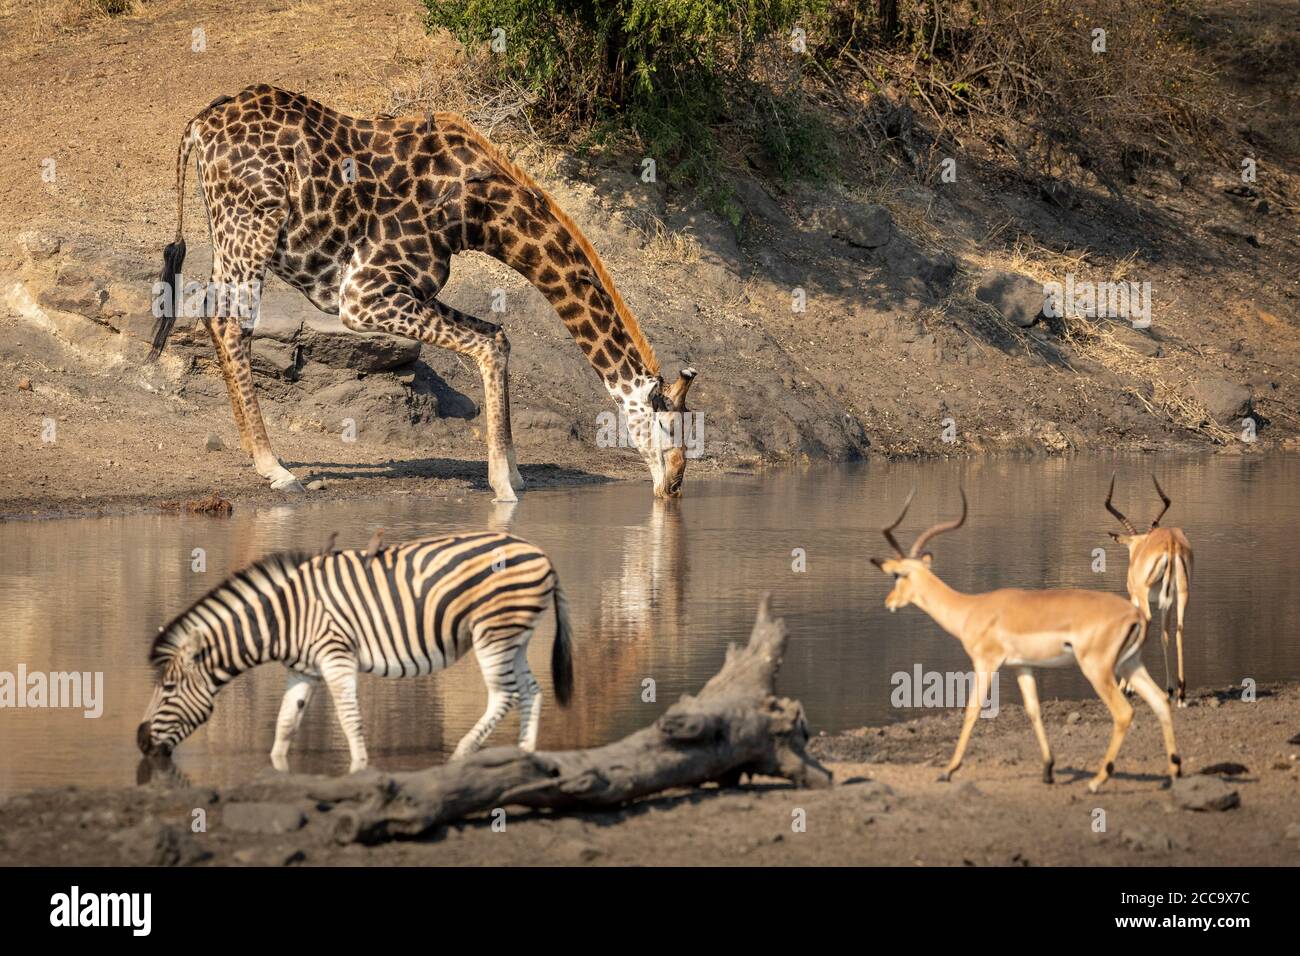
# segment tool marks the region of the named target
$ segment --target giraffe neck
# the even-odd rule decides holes
[[[578,233],[552,217],[550,228],[539,241],[519,229],[504,228],[493,238],[489,229],[489,245],[483,250],[522,274],[552,305],[590,364],[612,393],[658,375],[657,362],[645,356],[637,341],[643,337],[598,258]]]
[[[634,386],[659,375],[659,364],[635,317],[623,301],[598,253],[573,221],[531,177],[474,128],[460,119],[438,114],[454,135],[445,142],[464,137],[475,158],[464,165],[462,176],[463,241],[470,247],[491,255],[520,273],[549,300],[591,365],[613,395],[627,394]]]

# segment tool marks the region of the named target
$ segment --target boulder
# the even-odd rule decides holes
[[[314,328],[309,324],[303,326],[298,338],[306,358],[337,368],[345,368],[356,372],[371,373],[385,371],[411,364],[420,355],[421,343],[415,340],[383,333],[364,333],[347,330],[331,331]]]
[[[1191,395],[1204,406],[1212,419],[1220,424],[1235,424],[1252,412],[1252,396],[1249,388],[1220,378],[1206,377],[1192,381],[1190,388]]]
[[[1042,282],[1020,274],[990,269],[982,275],[976,289],[976,299],[994,307],[1002,317],[1022,328],[1027,328],[1033,325],[1042,317],[1046,296]]]
[[[1177,807],[1194,811],[1224,811],[1240,806],[1240,798],[1236,789],[1219,778],[1197,774],[1192,776],[1179,778],[1174,781],[1171,788],[1171,797]]]

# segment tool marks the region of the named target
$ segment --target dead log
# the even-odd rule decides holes
[[[585,810],[614,807],[657,792],[714,782],[733,786],[744,773],[786,778],[801,788],[830,786],[832,774],[804,751],[809,736],[801,703],[775,696],[774,682],[788,637],[783,621],[771,619],[768,596],[763,596],[748,645],[729,647],[724,665],[696,696],[684,696],[650,726],[604,746],[583,750],[526,753],[514,747],[492,748],[444,765],[415,772],[386,775],[378,788],[360,787],[365,795],[358,804],[348,805],[361,793],[347,781],[310,787],[313,797],[328,800],[331,790],[341,801],[334,812],[336,841],[374,843],[398,837],[416,837],[453,821],[504,806]]]

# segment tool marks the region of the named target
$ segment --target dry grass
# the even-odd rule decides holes
[[[699,260],[701,249],[699,241],[687,231],[672,231],[657,217],[649,216],[647,221],[636,226],[644,239],[642,250],[647,259],[654,264],[689,264]]]

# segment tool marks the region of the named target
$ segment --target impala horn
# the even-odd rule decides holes
[[[964,489],[958,487],[962,503],[962,509],[960,517],[954,521],[937,524],[928,529],[917,538],[911,548],[908,556],[914,558],[920,556],[922,547],[931,539],[943,533],[960,528],[965,522],[967,515],[967,500]]]
[[[1162,490],[1153,473],[1152,478],[1156,490],[1163,502],[1163,507],[1159,514],[1152,520],[1150,528],[1153,530],[1158,526],[1160,521],[1171,505],[1171,500]]]
[[[1130,535],[1137,535],[1139,533],[1129,520],[1117,509],[1112,504],[1112,500],[1116,477],[1113,473],[1109,491],[1105,504],[1106,509],[1121,522]]]

